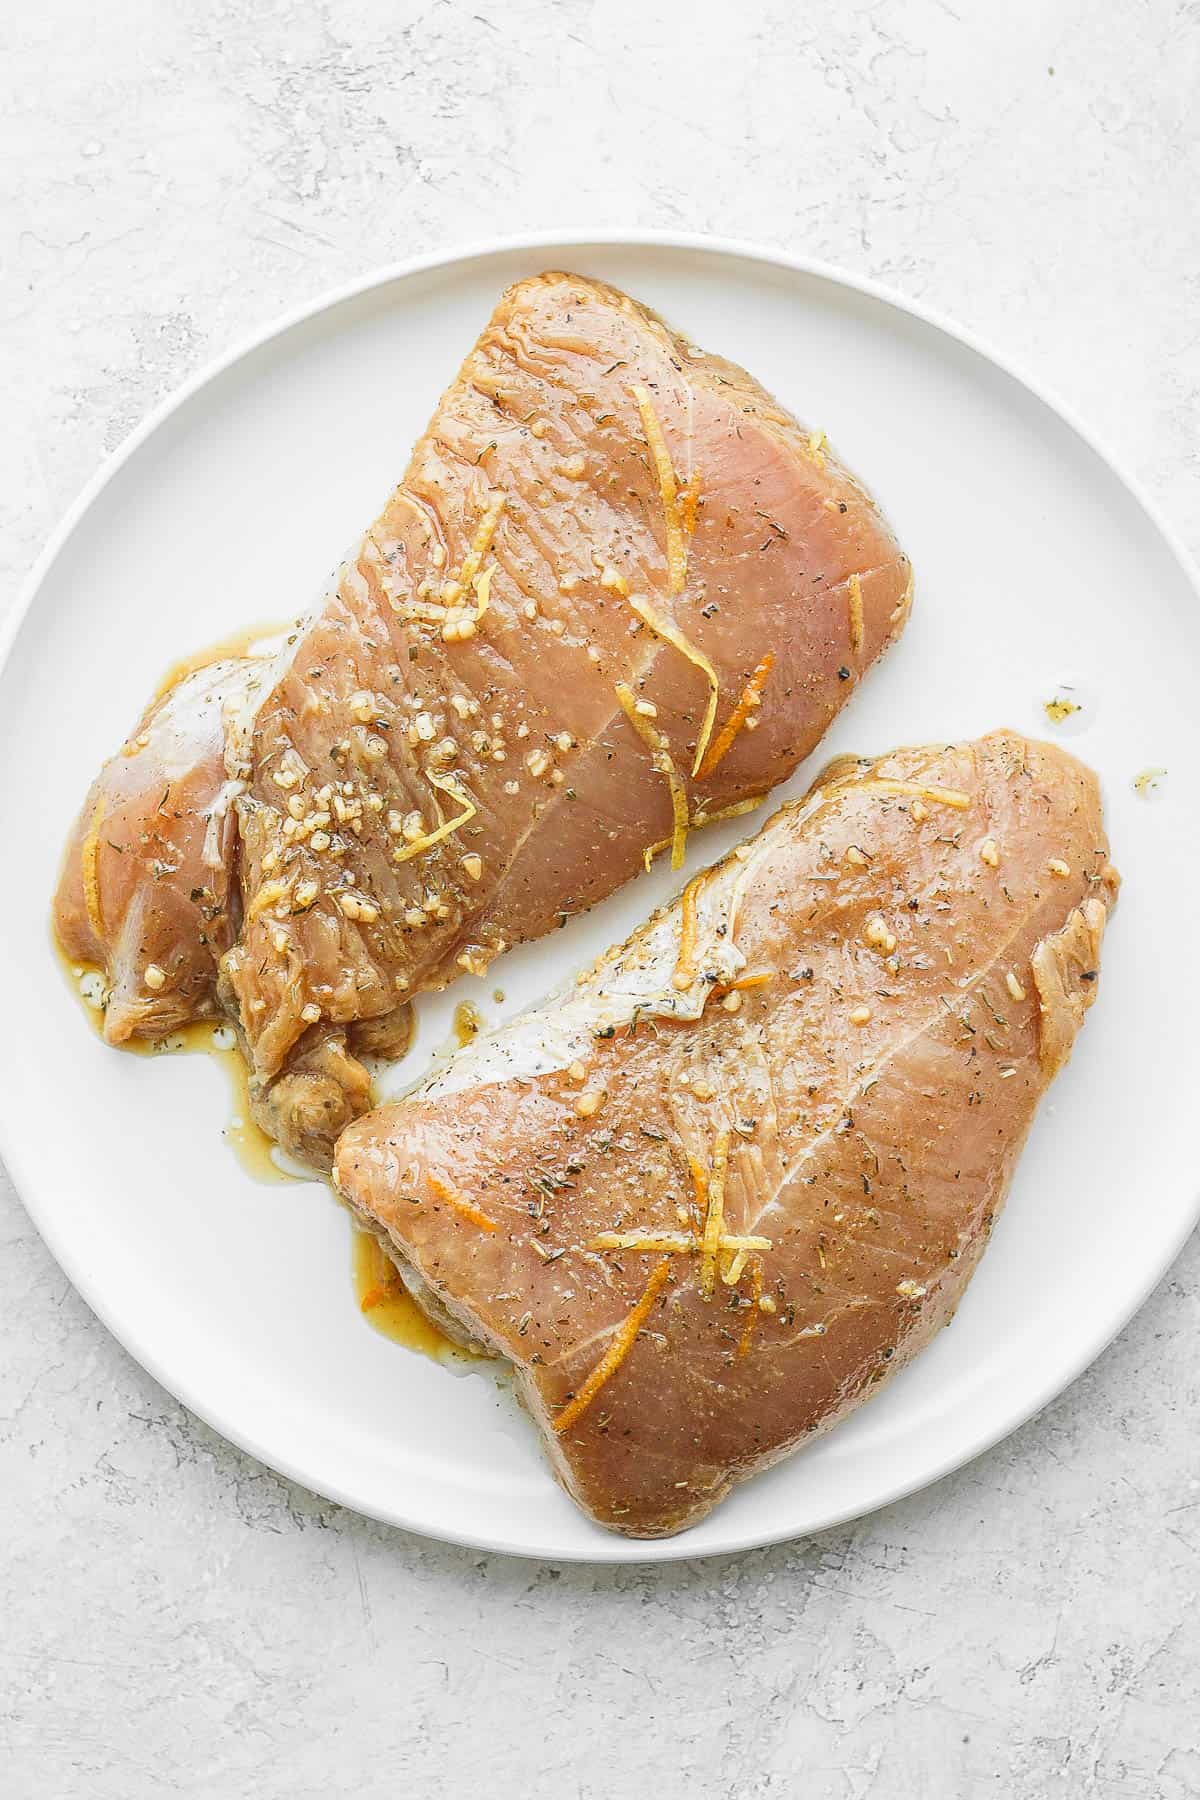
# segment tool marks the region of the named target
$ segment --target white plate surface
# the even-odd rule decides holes
[[[31,1214],[71,1279],[118,1338],[168,1388],[223,1433],[277,1469],[366,1513],[453,1541],[556,1559],[665,1559],[760,1545],[850,1518],[934,1479],[1009,1433],[1078,1374],[1128,1318],[1173,1257],[1196,1219],[1194,1050],[1200,971],[1179,901],[1200,887],[1200,838],[1185,802],[1198,791],[1200,624],[1194,576],[1145,502],[1056,407],[955,332],[833,273],[729,245],[593,237],[490,247],[389,273],[291,320],[195,383],[155,417],[95,480],[39,563],[0,678],[0,831],[9,873],[0,890],[5,999],[3,1151]],[[793,789],[828,755],[1012,726],[1052,736],[1039,707],[1065,676],[1081,681],[1087,702],[1069,746],[1100,770],[1124,893],[1106,944],[1102,988],[1073,1061],[1044,1106],[992,1244],[952,1327],[905,1373],[827,1439],[738,1491],[706,1524],[668,1543],[634,1545],[591,1527],[558,1489],[512,1399],[485,1376],[460,1377],[379,1337],[357,1313],[349,1281],[349,1221],[320,1184],[268,1187],[248,1179],[221,1138],[229,1107],[223,1075],[203,1057],[132,1058],[105,1049],[85,1027],[48,944],[47,908],[67,825],[96,766],[118,744],[162,671],[181,651],[304,605],[397,480],[414,440],[506,282],[555,264],[605,277],[658,308],[699,342],[744,363],[805,420],[822,428],[883,504],[916,568],[916,606],[903,642],[871,676]],[[627,930],[674,887],[656,870],[590,916],[423,1007],[407,1080],[446,1033],[453,1001],[473,997],[490,1020],[527,1002]],[[1156,801],[1136,797],[1132,778],[1151,763],[1170,770]],[[693,839],[692,866],[713,860],[734,834]]]

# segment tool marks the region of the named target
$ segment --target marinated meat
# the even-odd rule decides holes
[[[522,282],[506,293],[416,449],[403,482],[276,659],[210,674],[165,703],[159,721],[202,700],[203,724],[172,780],[166,815],[122,817],[126,786],[149,799],[163,792],[181,740],[146,722],[102,773],[77,828],[56,916],[64,945],[107,966],[117,999],[105,1022],[109,1040],[156,1034],[217,1005],[214,950],[221,952],[220,995],[248,1045],[260,1118],[293,1148],[327,1163],[333,1137],[316,1134],[308,1082],[340,1079],[308,1068],[313,1047],[337,1038],[348,1111],[361,1104],[355,1033],[396,1045],[412,995],[485,968],[505,947],[548,931],[621,886],[653,852],[680,860],[687,829],[759,798],[810,752],[869,665],[903,626],[911,594],[910,568],[873,503],[816,433],[801,427],[741,369],[697,350],[629,297],[596,282],[557,272]],[[175,888],[160,889],[162,865],[175,870]],[[221,913],[206,920],[210,887]]]
[[[972,744],[901,750],[874,760],[841,759],[810,789],[572,986],[463,1050],[414,1095],[355,1122],[338,1143],[334,1180],[366,1225],[383,1237],[415,1294],[512,1366],[560,1477],[579,1505],[601,1524],[638,1537],[670,1534],[700,1519],[735,1483],[782,1458],[866,1400],[949,1321],[984,1248],[1040,1097],[1065,1059],[1096,992],[1101,937],[1117,892],[1094,775],[1060,749],[1001,732]]]

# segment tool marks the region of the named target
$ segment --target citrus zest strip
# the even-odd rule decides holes
[[[694,815],[691,821],[692,827],[697,829],[750,813],[764,804],[767,796],[761,793],[712,812],[703,810]]]
[[[716,1262],[723,1226],[725,1180],[730,1134],[723,1130],[715,1139],[711,1172],[707,1184],[707,1206],[704,1229],[700,1289],[702,1296],[707,1300],[711,1299],[715,1288]]]
[[[429,1186],[437,1198],[448,1204],[457,1212],[481,1230],[491,1233],[498,1231],[499,1227],[495,1221],[447,1182],[432,1173],[428,1178]]]
[[[752,1271],[752,1301],[736,1354],[738,1358],[744,1357],[748,1350],[759,1310],[758,1303],[763,1293],[763,1285],[760,1265],[756,1261]]]
[[[695,979],[695,958],[697,938],[697,907],[699,890],[706,878],[706,874],[702,873],[686,885],[681,900],[681,930],[677,959],[672,978],[672,986],[679,991],[684,991],[692,985]]]
[[[694,772],[704,778],[713,770],[728,752],[750,715],[757,707],[774,663],[774,654],[767,651],[748,680],[728,720]]]
[[[679,512],[677,482],[666,440],[649,391],[643,384],[635,384],[632,393],[639,409],[647,443],[654,463],[660,489],[666,524],[666,549],[669,589],[672,593],[682,592],[686,584],[687,554],[683,524]]]
[[[674,623],[656,611],[644,597],[636,594],[627,595],[629,606],[652,632],[674,648],[689,662],[704,674],[709,684],[709,695],[693,762],[693,778],[699,771],[712,733],[720,691],[719,678],[711,662],[679,629]]]
[[[444,822],[431,833],[392,853],[392,862],[399,864],[425,852],[457,831],[476,815],[478,809],[462,788],[453,778],[427,771],[427,778],[432,785],[452,798],[463,810],[459,816]]]
[[[633,1230],[625,1232],[610,1231],[601,1233],[587,1243],[588,1250],[653,1250],[682,1254],[693,1254],[702,1248],[702,1240],[688,1232],[646,1232]],[[771,1250],[774,1241],[758,1235],[742,1235],[722,1233],[718,1246],[720,1251],[735,1254],[758,1250]]]
[[[629,1353],[670,1271],[670,1256],[664,1256],[654,1269],[642,1295],[620,1326],[608,1350],[592,1370],[574,1396],[553,1421],[554,1432],[561,1433],[570,1428],[586,1410]]]
[[[685,789],[670,754],[666,739],[653,725],[647,716],[639,712],[636,695],[626,682],[616,683],[615,691],[623,711],[637,734],[650,751],[654,767],[668,781],[673,817],[671,868],[676,870],[683,864],[688,826],[688,809]]]

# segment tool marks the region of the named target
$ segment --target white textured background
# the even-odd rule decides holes
[[[1041,1418],[960,1475],[859,1525],[769,1552],[653,1570],[556,1570],[438,1547],[321,1504],[231,1449],[157,1388],[99,1327],[50,1260],[0,1170],[0,1793],[4,1800],[135,1800],[162,1795],[292,1800],[471,1794],[573,1800],[620,1794],[925,1800],[1092,1795],[1187,1800],[1200,1793],[1196,1244],[1102,1362]],[[638,0],[0,0],[0,606],[9,604],[41,541],[93,467],[182,378],[273,314],[375,264],[491,232],[582,223],[712,229],[800,250],[874,276],[963,320],[1059,390],[1144,479],[1200,553],[1197,432],[1200,391],[1200,9],[1195,0],[1013,0],[985,7],[970,0],[759,0],[671,5]]]

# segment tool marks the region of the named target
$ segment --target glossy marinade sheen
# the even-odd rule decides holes
[[[553,1000],[466,1047],[422,1092],[361,1119],[339,1140],[334,1179],[353,1207],[387,1239],[419,1297],[516,1366],[524,1398],[572,1497],[601,1524],[639,1537],[672,1533],[702,1517],[736,1482],[779,1459],[859,1405],[948,1322],[985,1245],[1039,1099],[1065,1058],[1096,991],[1101,933],[1117,892],[1094,775],[1058,748],[1001,732],[974,743],[897,751],[874,761],[845,759],[654,920]],[[709,1257],[702,1249],[722,1159],[726,1165],[722,1220]]]
[[[106,964],[117,999],[105,1022],[110,1041],[157,1032],[218,1003],[237,1021],[250,1053],[259,1117],[294,1152],[326,1165],[336,1131],[367,1102],[359,1055],[403,1045],[411,995],[486,967],[503,948],[546,931],[610,893],[640,868],[645,847],[672,835],[671,768],[699,818],[767,791],[811,751],[860,677],[905,622],[911,590],[909,566],[876,507],[816,432],[800,426],[742,369],[698,351],[629,297],[599,283],[552,272],[507,291],[416,448],[403,482],[278,656],[189,677],[102,771],[81,816],[55,914],[64,946]],[[724,757],[690,778],[706,737],[711,750],[745,713]],[[714,731],[706,733],[711,679],[679,645],[708,662],[718,691]],[[761,703],[737,709],[757,668]],[[152,812],[123,803],[133,781]],[[617,689],[639,710],[632,724]]]

